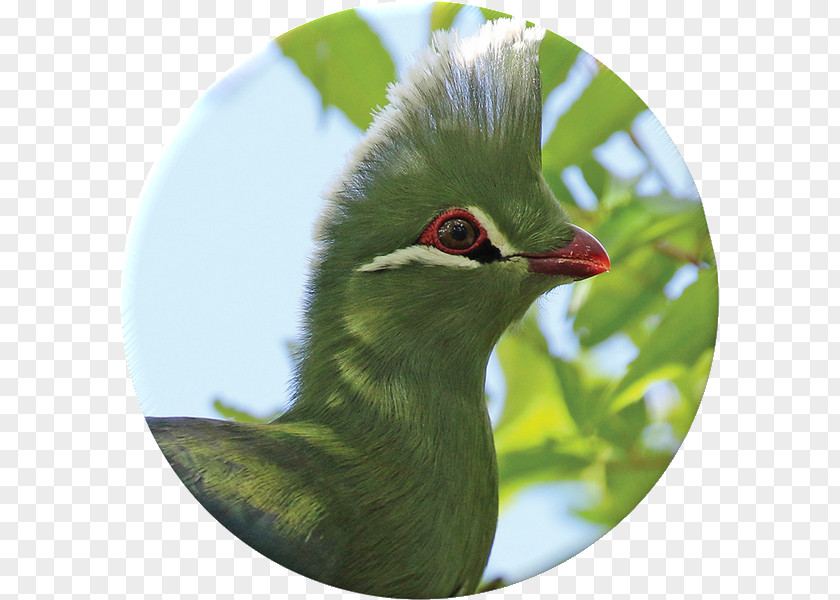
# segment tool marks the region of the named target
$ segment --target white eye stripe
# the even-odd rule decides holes
[[[410,263],[417,263],[429,266],[443,266],[459,268],[477,268],[482,264],[463,255],[448,254],[432,246],[417,244],[394,251],[386,255],[378,256],[368,263],[356,269],[359,272],[372,272],[397,268]],[[475,207],[467,207],[466,210],[473,215],[487,232],[488,238],[493,245],[500,250],[502,257],[512,256],[517,253],[500,232],[491,219],[482,211]]]
[[[477,268],[481,264],[463,255],[454,255],[445,253],[431,246],[425,245],[415,245],[399,249],[386,255],[376,257],[370,262],[358,268],[358,272],[371,272],[396,268],[409,263],[419,263],[429,266],[443,266],[463,268]]]
[[[512,256],[518,253],[516,249],[511,245],[501,233],[491,218],[479,208],[475,207],[466,207],[465,210],[472,214],[484,228],[487,233],[488,238],[493,245],[500,250],[502,257]]]

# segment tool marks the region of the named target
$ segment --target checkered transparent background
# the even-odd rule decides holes
[[[225,72],[279,34],[310,19],[359,4],[353,1],[259,2],[205,2],[63,3],[5,0],[0,5],[0,519],[0,598],[202,597],[356,597],[301,578],[264,559],[223,529],[195,502],[165,462],[144,423],[125,366],[120,327],[120,280],[127,232],[146,174],[197,97]],[[837,368],[840,313],[832,255],[838,258],[840,124],[828,107],[840,108],[840,4],[828,0],[747,2],[580,1],[551,2],[494,0],[484,5],[530,19],[571,39],[610,66],[648,103],[681,149],[702,194],[720,267],[721,297],[719,345],[706,394],[690,435],[665,476],[627,520],[582,554],[539,577],[494,593],[511,598],[574,593],[581,598],[718,598],[823,598],[840,594],[840,486],[838,482],[840,413],[831,400],[840,390]]]

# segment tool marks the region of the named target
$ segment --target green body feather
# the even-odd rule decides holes
[[[498,506],[498,484],[492,433],[484,401],[484,376],[490,352],[503,332],[541,293],[572,278],[529,273],[527,262],[510,254],[492,262],[436,264],[413,258],[366,270],[376,259],[413,246],[432,219],[448,209],[474,207],[493,218],[493,237],[503,238],[503,249],[539,254],[569,243],[574,234],[541,175],[540,146],[541,97],[537,57],[540,35],[521,26],[499,23],[484,30],[476,51],[462,48],[455,39],[444,34],[389,95],[390,103],[377,117],[329,197],[330,205],[319,228],[320,248],[312,276],[293,408],[272,424],[248,424],[189,418],[148,418],[149,424],[167,458],[192,492],[231,531],[273,560],[319,581],[358,592],[397,597],[442,597],[473,593],[479,582],[494,538]]]

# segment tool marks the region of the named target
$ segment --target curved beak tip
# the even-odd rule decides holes
[[[575,234],[572,242],[565,246],[541,255],[523,255],[529,261],[529,270],[532,272],[553,275],[564,275],[575,280],[580,280],[609,271],[611,266],[609,256],[601,243],[593,236],[578,226],[572,225]]]

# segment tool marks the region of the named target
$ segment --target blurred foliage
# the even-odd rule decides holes
[[[662,475],[690,426],[699,404],[711,366],[717,323],[717,272],[706,223],[699,199],[675,197],[667,189],[657,165],[638,142],[636,125],[646,106],[614,73],[561,37],[549,32],[541,45],[540,58],[544,100],[568,79],[571,68],[586,69],[589,81],[576,100],[559,117],[543,149],[543,170],[547,181],[574,221],[595,235],[610,252],[613,272],[575,284],[567,318],[579,349],[571,361],[552,355],[535,310],[501,339],[497,348],[507,387],[504,409],[495,431],[499,465],[502,510],[528,486],[544,482],[585,481],[597,500],[579,512],[580,517],[611,528],[628,514]],[[373,108],[384,103],[386,84],[395,78],[393,63],[382,43],[354,11],[345,11],[296,29],[277,39],[286,56],[291,56],[321,94],[324,106],[336,105],[361,129],[367,128]],[[647,164],[642,174],[629,180],[617,177],[598,160],[596,149],[620,133]],[[618,337],[631,342],[639,354],[617,374],[605,367],[602,347]],[[436,2],[430,11],[430,31],[451,27],[463,6]],[[584,208],[566,182],[569,168],[577,168],[597,202]],[[678,294],[666,294],[666,286],[686,264],[696,268],[698,278]],[[643,174],[658,177],[660,193],[642,197],[636,189]],[[243,412],[216,400],[216,408],[226,419],[259,420]],[[485,18],[506,16],[487,9],[480,9]]]
[[[646,107],[639,97],[614,73],[593,59],[586,62],[594,72],[591,83],[584,89],[580,97],[559,119],[549,139],[543,147],[543,161],[549,168],[543,170],[549,183],[557,186],[557,178],[561,176],[564,168],[574,164],[581,165],[590,176],[603,179],[603,176],[592,158],[592,150],[602,144],[617,131],[628,130],[635,119]],[[560,55],[568,54],[569,48],[558,48]],[[543,54],[544,62],[549,59]]]
[[[228,401],[217,397],[213,402],[213,407],[222,418],[235,421],[253,423],[264,423],[272,421],[281,415],[283,411],[276,411],[267,415],[258,416],[251,413],[246,410],[236,407]]]
[[[300,70],[312,83],[320,93],[323,107],[336,106],[360,129],[366,129],[372,120],[373,108],[386,104],[386,86],[396,78],[395,68],[392,59],[379,38],[354,10],[346,10],[300,26],[277,38],[276,42],[286,56],[295,60]]]
[[[454,3],[442,2],[435,2],[432,6],[431,10],[430,27],[431,32],[442,29],[447,29],[451,28],[458,14],[464,5]]]
[[[571,68],[578,56],[579,48],[564,38],[550,31],[546,31],[545,36],[540,46],[539,59],[539,64],[542,86],[542,97],[544,103],[550,92],[565,81]]]

